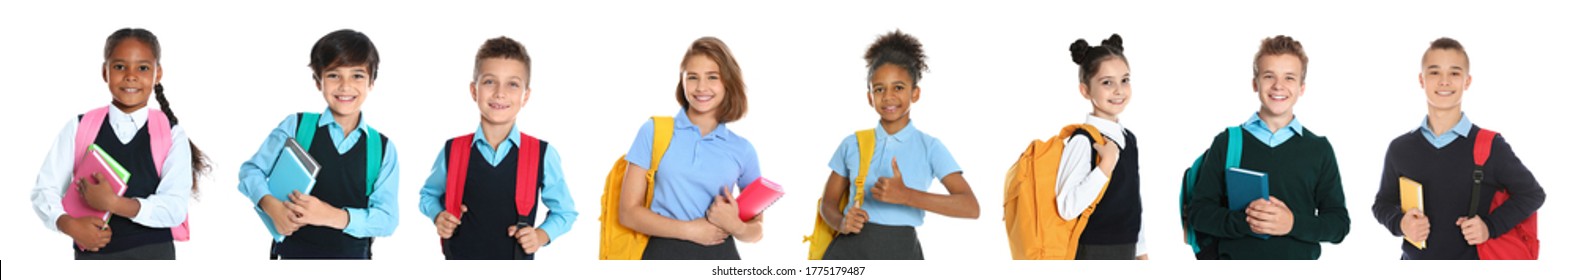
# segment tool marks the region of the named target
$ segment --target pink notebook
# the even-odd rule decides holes
[[[91,182],[93,174],[102,174],[104,179],[109,183],[111,188],[119,195],[123,195],[126,189],[126,183],[131,175],[116,161],[112,158],[97,145],[91,145],[74,167],[72,181],[66,189],[62,202],[67,214],[73,217],[84,217],[93,216],[108,220],[109,213],[90,206],[76,187],[78,178],[85,178]]]
[[[744,189],[737,198],[738,207],[740,218],[744,221],[748,221],[753,219],[781,197],[784,193],[783,189],[776,183],[763,177],[757,179]]]

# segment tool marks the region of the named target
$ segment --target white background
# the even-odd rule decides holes
[[[1062,273],[1075,266],[1094,266],[1072,273],[1169,274],[1196,266],[1223,270],[1225,265],[1196,263],[1181,239],[1176,200],[1181,174],[1222,127],[1242,123],[1258,106],[1249,74],[1259,39],[1283,33],[1301,41],[1310,56],[1308,87],[1295,112],[1306,127],[1330,138],[1338,155],[1352,226],[1343,244],[1325,245],[1321,263],[1269,262],[1249,269],[1272,272],[1290,269],[1425,267],[1437,274],[1486,273],[1482,268],[1527,269],[1570,260],[1568,207],[1564,206],[1571,149],[1556,140],[1571,136],[1553,126],[1567,107],[1570,55],[1568,3],[1503,1],[1200,3],[1002,3],[993,1],[752,3],[665,1],[661,3],[459,2],[409,4],[311,1],[268,3],[60,2],[8,1],[0,11],[0,82],[9,98],[4,160],[0,162],[0,251],[6,278],[70,267],[69,237],[45,229],[28,201],[43,156],[66,120],[110,99],[99,73],[104,37],[122,27],[147,27],[161,38],[166,91],[190,136],[214,161],[214,173],[202,179],[200,200],[191,205],[193,241],[176,245],[183,268],[182,278],[252,266],[346,275],[436,275],[432,267],[506,272],[499,263],[442,263],[432,224],[418,210],[418,191],[445,139],[475,130],[476,109],[467,92],[475,49],[486,39],[505,34],[524,43],[533,59],[533,95],[519,117],[521,129],[556,145],[580,216],[573,229],[537,255],[546,265],[524,265],[524,270],[569,276],[603,273],[673,277],[709,275],[713,266],[797,267],[828,264],[806,262],[801,236],[809,233],[832,153],[843,136],[875,125],[877,117],[866,103],[863,52],[877,36],[899,27],[923,42],[932,69],[920,83],[924,94],[911,113],[918,128],[943,140],[963,168],[982,208],[978,221],[931,215],[919,230],[928,262],[841,262],[836,265],[869,267],[868,276],[1000,274],[1010,269]],[[745,118],[729,127],[755,144],[765,176],[784,185],[789,193],[768,212],[764,241],[739,246],[744,262],[609,263],[596,261],[600,193],[609,165],[627,149],[644,117],[677,113],[673,91],[682,54],[692,39],[715,35],[730,45],[743,70],[751,105]],[[390,137],[401,153],[400,226],[393,236],[377,239],[374,260],[331,269],[324,262],[264,263],[268,235],[236,186],[238,169],[287,113],[324,110],[322,95],[312,87],[307,54],[316,38],[343,27],[368,33],[381,53],[380,75],[364,107],[369,123]],[[1392,138],[1417,127],[1427,110],[1416,76],[1420,57],[1430,41],[1443,35],[1461,40],[1471,56],[1474,83],[1465,96],[1464,110],[1474,122],[1502,132],[1550,195],[1540,213],[1544,260],[1534,263],[1398,264],[1400,238],[1390,236],[1370,215],[1384,149]],[[1049,137],[1062,125],[1082,121],[1090,105],[1077,94],[1077,76],[1066,46],[1080,37],[1096,42],[1114,32],[1123,35],[1133,75],[1134,100],[1120,119],[1141,141],[1142,190],[1152,263],[1009,263],[1000,207],[1003,173],[1031,139]]]

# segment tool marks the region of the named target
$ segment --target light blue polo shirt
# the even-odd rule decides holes
[[[893,177],[892,162],[895,157],[903,175],[904,184],[909,188],[920,191],[927,191],[933,182],[953,173],[961,172],[961,169],[945,146],[937,139],[920,131],[911,123],[896,134],[888,134],[877,125],[875,152],[863,187],[866,194],[862,208],[869,214],[871,223],[892,226],[922,226],[925,211],[917,208],[881,202],[870,195],[869,189],[874,186],[880,177]],[[829,167],[839,175],[848,178],[851,186],[858,173],[860,154],[856,135],[849,135],[841,143],[829,162]],[[848,195],[852,195],[854,189],[850,188]]]
[[[682,221],[687,221],[704,218],[714,197],[722,193],[723,187],[738,187],[733,192],[736,196],[741,189],[761,176],[756,152],[751,143],[730,131],[725,124],[720,124],[709,135],[700,135],[700,129],[691,122],[682,110],[674,115],[674,134],[657,170],[651,209],[659,215]],[[625,157],[632,164],[649,169],[653,142],[654,123],[648,119],[640,129]]]

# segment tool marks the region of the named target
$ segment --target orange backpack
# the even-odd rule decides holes
[[[1106,141],[1094,126],[1086,124],[1065,126],[1056,137],[1044,141],[1034,140],[1009,170],[1006,177],[1004,208],[1004,221],[1012,256],[1016,260],[1041,260],[1045,259],[1060,260],[1072,260],[1076,255],[1078,242],[1090,216],[1099,204],[1107,186],[1102,186],[1101,192],[1094,201],[1077,219],[1063,220],[1058,212],[1055,188],[1059,166],[1067,140],[1081,131],[1087,133],[1093,145],[1103,145]],[[1100,157],[1095,157],[1096,163]]]
[[[601,201],[602,211],[599,220],[602,224],[601,231],[599,260],[641,260],[649,238],[648,235],[630,229],[619,223],[619,204],[626,168],[630,163],[620,156],[609,172],[604,189],[604,194]],[[654,179],[655,173],[673,135],[673,117],[652,117],[654,125],[652,155],[650,166],[646,173],[646,190],[643,206],[649,208],[654,195]]]

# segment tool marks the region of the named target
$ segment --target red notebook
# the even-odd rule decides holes
[[[784,193],[780,185],[763,177],[757,179],[744,189],[737,198],[738,209],[741,220],[748,221],[753,219],[781,197]]]

